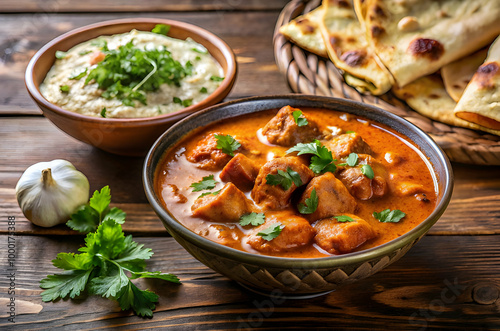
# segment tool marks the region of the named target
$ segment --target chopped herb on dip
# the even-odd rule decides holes
[[[148,32],[133,30],[128,33],[110,36],[102,36],[75,46],[63,54],[58,52],[59,57],[41,85],[40,90],[47,100],[67,110],[90,116],[101,117],[102,109],[107,108],[106,117],[147,117],[170,113],[200,102],[217,89],[223,79],[224,73],[221,67],[203,46],[190,39],[180,40],[166,36],[168,26],[157,25],[153,32]],[[100,55],[96,61],[96,54]]]

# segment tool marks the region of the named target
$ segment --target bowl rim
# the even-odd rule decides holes
[[[342,266],[359,264],[376,259],[382,256],[390,254],[419,239],[436,223],[447,207],[451,199],[454,181],[452,168],[448,157],[429,135],[415,125],[403,118],[375,106],[351,100],[325,96],[289,94],[291,95],[276,95],[249,97],[218,104],[191,115],[176,123],[159,137],[148,152],[143,165],[143,185],[148,201],[162,221],[166,223],[175,230],[171,235],[175,238],[177,234],[192,244],[200,248],[222,257],[248,264],[274,268],[302,268],[329,269]],[[149,174],[153,180],[156,173],[156,168],[152,169],[152,159],[159,154],[158,161],[162,158],[169,148],[168,146],[160,151],[161,143],[170,132],[199,116],[236,104],[252,104],[252,102],[270,101],[275,99],[292,100],[306,99],[326,103],[335,103],[350,106],[367,108],[407,127],[430,146],[436,156],[437,161],[444,166],[444,175],[437,179],[443,183],[444,188],[440,194],[441,198],[434,210],[427,218],[414,228],[401,236],[381,245],[361,251],[340,255],[316,258],[289,258],[254,254],[238,250],[212,241],[196,234],[176,220],[162,205],[154,193],[154,187],[150,185]],[[177,142],[189,133],[186,132],[174,142]],[[431,163],[432,167],[437,175],[436,165]],[[205,123],[197,126],[197,128],[209,125]],[[401,133],[412,141],[408,135]],[[429,156],[421,150],[425,157]],[[255,113],[259,111],[252,111],[248,113]],[[153,173],[149,173],[150,168]],[[276,107],[267,107],[271,109]]]
[[[128,18],[108,20],[87,25],[73,29],[49,41],[33,55],[28,64],[25,71],[25,85],[31,97],[38,103],[58,114],[66,118],[103,125],[112,125],[117,124],[123,127],[163,123],[167,123],[182,118],[196,110],[206,108],[209,100],[231,89],[235,82],[237,71],[237,64],[236,57],[233,51],[226,42],[212,32],[193,24],[169,19],[140,17],[136,18]],[[135,23],[149,23],[164,24],[176,27],[202,37],[219,49],[227,63],[227,68],[224,79],[215,91],[198,103],[171,113],[164,114],[156,116],[135,118],[104,118],[88,116],[67,110],[48,101],[40,92],[39,85],[35,81],[34,68],[42,58],[46,51],[68,38],[92,30],[117,25],[128,25]]]

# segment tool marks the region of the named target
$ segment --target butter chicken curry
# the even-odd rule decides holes
[[[431,166],[417,147],[402,135],[381,124],[349,114],[319,109],[297,109],[287,106],[278,111],[272,110],[221,121],[190,134],[169,150],[160,165],[155,184],[164,205],[177,220],[194,232],[220,244],[257,254],[287,257],[309,258],[343,254],[377,246],[400,236],[415,227],[433,211],[436,201],[436,183]]]

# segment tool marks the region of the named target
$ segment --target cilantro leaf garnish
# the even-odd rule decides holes
[[[63,51],[56,51],[55,53],[55,57],[58,59],[62,59],[66,57],[67,53]]]
[[[333,217],[339,222],[354,222],[355,220],[349,216],[345,215],[342,215],[338,216]]]
[[[298,205],[298,209],[301,214],[311,214],[315,212],[318,206],[318,199],[317,194],[315,189],[313,189],[309,198],[305,199],[305,204],[301,203]]]
[[[193,46],[192,51],[202,54],[208,54],[208,50],[205,48],[206,49],[201,49],[198,47],[194,47]],[[214,77],[216,76],[211,76]]]
[[[295,152],[299,153],[296,155],[310,154],[315,155],[311,158],[311,162],[309,167],[314,173],[318,174],[326,172],[335,172],[336,168],[333,157],[331,151],[324,146],[317,140],[310,143],[299,143],[295,146],[286,151],[287,154]]]
[[[239,142],[230,135],[222,135],[214,134],[215,139],[216,137],[217,143],[216,148],[221,149],[223,153],[228,154],[226,155],[234,156],[233,152],[237,150],[241,145]]]
[[[199,92],[202,93],[208,93],[208,91],[206,87],[202,87]]]
[[[106,40],[102,38],[98,38],[93,40],[92,40],[90,44],[93,46],[99,47],[102,51],[109,51]]]
[[[295,122],[299,127],[307,125],[308,123],[307,119],[304,117],[302,111],[298,110],[297,111],[293,111],[292,114],[293,117]]]
[[[372,179],[374,178],[374,172],[371,166],[367,164],[365,164],[361,166],[361,171],[367,178]]]
[[[210,80],[217,82],[220,82],[224,80],[224,77],[212,76],[211,75]]]
[[[402,218],[406,216],[406,214],[398,209],[394,210],[386,209],[380,212],[374,212],[373,215],[375,218],[381,222],[388,222],[395,223],[399,222]]]
[[[121,224],[125,218],[125,213],[116,207],[109,209],[110,197],[109,186],[95,192],[89,202],[73,215],[73,219],[77,218],[79,227],[86,225],[91,229],[96,221],[97,225],[94,232],[88,233],[85,239],[85,246],[80,248],[78,253],[59,253],[53,262],[54,266],[65,271],[58,274],[50,275],[40,281],[40,287],[44,290],[41,295],[44,302],[51,301],[67,297],[74,298],[82,293],[98,295],[118,301],[122,309],[133,309],[138,316],[152,316],[158,296],[152,292],[140,290],[130,280],[140,278],[156,278],[172,282],[179,283],[179,279],[174,275],[157,271],[150,272],[145,270],[146,265],[145,260],[151,258],[153,252],[142,244],[133,241],[131,235],[125,236]]]
[[[347,166],[354,167],[357,165],[358,161],[358,154],[354,153],[350,153],[348,157],[347,158],[345,163],[340,163],[336,165],[338,166]]]
[[[68,85],[61,85],[60,87],[60,91],[64,93],[65,93],[69,92],[70,88]]]
[[[189,186],[193,188],[193,192],[196,192],[204,190],[209,190],[214,189],[218,182],[214,179],[214,175],[212,174],[204,177],[203,176],[201,181],[194,183],[193,183]]]
[[[79,69],[74,71],[68,78],[72,80],[78,80],[82,78],[86,75],[87,71],[87,68],[83,69]]]
[[[286,172],[282,170],[277,170],[277,174],[268,174],[266,177],[266,183],[273,186],[279,185],[285,190],[289,189],[293,183],[298,187],[303,185],[300,175],[289,167],[288,166]]]
[[[107,111],[105,107],[101,110],[100,114],[102,116],[100,117],[106,118],[106,111]]]
[[[158,24],[150,31],[157,34],[166,35],[167,35],[170,29],[170,26],[168,25],[162,24]]]
[[[212,192],[205,192],[198,196],[197,199],[198,199],[205,196],[210,195],[218,195],[222,190],[221,188],[220,190]]]
[[[77,54],[81,56],[86,55],[92,52],[93,51],[88,50],[85,50],[81,51]]]
[[[184,66],[179,62],[173,59],[171,53],[164,47],[144,50],[135,47],[131,41],[115,50],[102,49],[105,56],[104,60],[98,63],[97,66],[90,71],[85,81],[85,85],[93,81],[98,84],[98,87],[105,91],[100,95],[104,98],[109,99],[115,98],[121,101],[124,105],[135,106],[134,100],[147,104],[145,92],[152,91],[157,91],[162,84],[166,84],[180,86],[183,79],[192,73],[192,64],[188,62]]]
[[[279,222],[278,222],[271,225],[267,228],[257,233],[257,235],[262,237],[265,241],[270,241],[277,237],[281,232],[285,226],[283,225]]]
[[[241,216],[239,223],[240,225],[244,226],[248,225],[257,226],[263,224],[265,221],[265,217],[264,213],[258,213],[252,212],[252,213]]]
[[[357,165],[358,159],[358,154],[354,153],[350,153],[346,161],[347,164],[351,167],[353,167]]]

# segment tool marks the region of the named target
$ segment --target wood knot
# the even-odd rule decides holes
[[[475,302],[479,304],[488,305],[495,303],[500,295],[500,291],[496,285],[489,283],[484,284],[479,284],[475,286],[473,290],[472,297]]]

